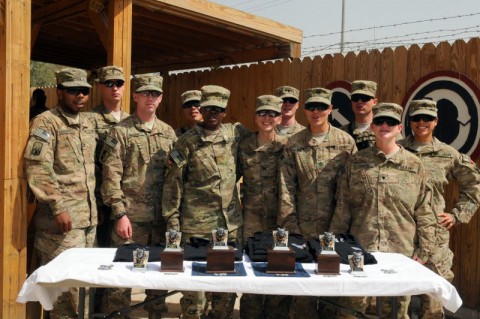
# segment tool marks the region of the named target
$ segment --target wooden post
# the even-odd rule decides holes
[[[124,70],[124,75],[126,79],[124,93],[122,101],[122,108],[128,113],[130,113],[130,85],[131,63],[132,39],[132,0],[109,0],[109,7],[108,26],[109,46],[107,49],[108,61],[108,65],[112,65],[121,66]]]
[[[0,180],[2,184],[0,191],[0,243],[1,247],[0,276],[0,297],[2,301],[0,305],[0,318],[25,318],[25,305],[16,303],[16,298],[20,289],[26,278],[26,249],[27,227],[26,180],[24,169],[23,154],[28,135],[29,113],[30,57],[31,11],[31,0],[16,0],[14,1],[2,1],[4,10],[3,23],[0,27],[0,161]]]

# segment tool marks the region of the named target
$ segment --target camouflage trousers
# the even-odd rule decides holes
[[[163,224],[149,223],[136,223],[132,222],[132,238],[126,239],[120,238],[112,228],[111,239],[112,247],[118,247],[125,244],[134,243],[144,245],[155,245],[165,240],[165,227]],[[104,291],[100,308],[100,311],[105,314],[109,314],[117,310],[128,307],[131,302],[131,288],[111,288]],[[149,314],[149,319],[161,318],[161,313],[167,312],[167,308],[164,297],[159,299],[159,301],[145,306],[144,308]],[[146,297],[145,301],[155,298],[157,298],[166,293],[168,291],[154,290],[145,290]],[[127,315],[122,318],[129,318]]]
[[[311,319],[322,318],[334,318],[336,314],[336,310],[331,306],[320,301],[324,300],[328,302],[336,302],[336,297],[315,297],[295,296],[292,300],[288,318],[293,319],[303,319],[307,318]]]
[[[291,296],[265,295],[247,294],[243,294],[240,301],[240,318],[245,319],[288,319],[288,314],[292,298]]]
[[[183,291],[183,296],[180,301],[182,312],[182,319],[198,319],[202,318],[215,319],[228,319],[232,317],[235,303],[237,296],[235,293],[203,292]],[[188,242],[191,237],[198,237],[206,239],[211,239],[211,235],[187,233],[182,233],[182,243]],[[242,233],[240,228],[229,232],[229,240],[240,240],[237,236]]]
[[[93,247],[96,233],[96,227],[86,227],[88,228],[74,229],[64,234],[58,234],[58,232],[53,232],[42,230],[37,230],[35,237],[35,246],[41,265],[45,265],[65,250],[72,248],[86,248]],[[77,318],[78,298],[78,288],[70,288],[68,292],[64,292],[53,304],[53,309],[49,312],[50,319],[64,319]]]
[[[449,249],[448,244],[439,249],[437,253],[429,260],[427,262],[425,266],[445,279],[450,282],[453,282],[454,275],[451,270],[453,263],[453,252]],[[420,318],[425,319],[444,319],[444,313],[443,304],[438,300],[434,298],[427,295],[420,295],[421,306],[420,311]]]
[[[409,319],[408,311],[408,307],[410,302],[410,296],[402,296],[400,297],[389,297],[377,298],[376,302],[376,307],[382,307],[382,317],[388,318],[392,318],[392,300],[396,300],[397,306],[397,312],[396,319]],[[368,297],[343,297],[337,299],[337,303],[348,310],[337,310],[337,318],[342,319],[353,319],[357,318],[352,314],[352,311],[357,311],[365,314],[366,311],[372,299]]]

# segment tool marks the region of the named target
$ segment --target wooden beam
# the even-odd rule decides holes
[[[103,45],[106,51],[109,47],[108,34],[108,26],[107,17],[105,17],[103,12],[97,13],[92,10],[88,9],[87,9],[91,21]]]
[[[32,24],[42,23],[46,24],[61,20],[84,13],[85,9],[88,5],[88,1],[82,0],[60,0],[62,1],[53,2],[52,4],[36,9],[32,14]]]
[[[36,23],[38,24],[32,24],[31,33],[31,50],[33,50],[36,40],[40,31],[42,24],[40,23]]]
[[[124,92],[122,102],[122,107],[128,114],[130,111],[130,85],[131,63],[132,41],[132,0],[110,0],[109,3],[108,29],[109,43],[107,51],[108,61],[108,65],[112,65],[121,66],[124,71],[124,75],[126,79]]]
[[[0,299],[4,302],[0,303],[0,318],[25,318],[26,313],[24,304],[15,303],[16,298],[21,287],[26,278],[27,207],[26,198],[26,179],[24,171],[23,151],[28,137],[30,82],[30,43],[31,21],[31,0],[5,1],[4,13],[4,25],[0,33],[0,141],[0,184],[0,243],[1,247],[0,276]]]
[[[4,26],[5,14],[5,0],[0,0],[0,27],[2,27]]]

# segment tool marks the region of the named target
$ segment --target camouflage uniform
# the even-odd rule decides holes
[[[180,128],[175,129],[175,133],[178,138],[191,129],[191,127],[187,125],[184,126]]]
[[[190,90],[182,93],[181,96],[182,105],[182,109],[186,107],[191,109],[192,105],[198,107],[201,99],[201,91],[197,90]],[[179,137],[188,131],[193,127],[188,124],[184,126],[175,130],[176,136]]]
[[[479,207],[480,201],[480,173],[476,164],[466,155],[460,153],[450,146],[440,141],[434,137],[430,143],[417,146],[412,135],[400,142],[404,147],[421,159],[425,167],[428,181],[432,188],[432,200],[431,205],[435,214],[446,212],[446,205],[444,195],[445,190],[451,179],[457,181],[460,195],[451,212],[455,223],[468,223]],[[453,253],[449,248],[450,232],[443,227],[439,225],[437,232],[437,249],[425,265],[427,267],[451,282],[454,276],[451,270],[453,262]],[[426,295],[422,295],[422,311],[423,318],[444,318],[443,305],[439,301]],[[415,100],[410,103],[409,111],[410,116],[418,114],[430,115],[436,118],[437,114],[436,103],[428,100]]]
[[[356,123],[352,123],[341,126],[340,129],[348,133],[354,140],[358,150],[361,150],[375,145],[375,136],[371,130],[369,128],[362,132],[361,132],[354,127]]]
[[[192,236],[211,239],[211,232],[213,228],[220,227],[228,229],[230,240],[241,240],[241,228],[243,220],[236,184],[237,180],[236,160],[239,141],[248,133],[242,125],[238,124],[221,124],[218,134],[213,139],[206,134],[202,124],[198,124],[180,137],[169,157],[170,163],[170,168],[166,178],[162,202],[163,208],[163,214],[167,222],[167,228],[182,230],[182,241],[186,242]],[[204,311],[205,297],[203,293],[184,293],[182,300],[183,318],[199,318]],[[229,318],[235,302],[235,294],[213,293],[212,306],[215,318]],[[202,109],[205,103],[215,103],[212,99],[228,100],[229,90],[215,86],[204,86],[202,90]],[[226,108],[226,101],[219,104]],[[207,90],[210,95],[204,94]]]
[[[270,144],[263,146],[258,145],[256,133],[252,133],[240,142],[238,154],[238,163],[240,175],[243,176],[243,216],[244,220],[243,231],[243,239],[246,244],[248,238],[258,231],[265,231],[277,229],[278,201],[278,168],[287,139],[286,137],[276,135]],[[287,318],[291,300],[291,296],[282,296],[247,294],[242,294],[240,305],[240,314],[241,318],[255,319],[272,318],[278,319]],[[269,95],[258,97],[256,111],[265,110],[272,110],[280,113],[281,99]],[[279,105],[274,106],[275,102]]]
[[[293,87],[289,86],[279,86],[275,91],[276,96],[282,99],[288,98],[297,100],[297,104],[299,100],[299,90]],[[299,132],[305,129],[306,127],[296,122],[285,130],[280,131],[280,124],[276,126],[275,131],[276,135],[290,137]],[[284,128],[286,127],[281,127]]]
[[[377,251],[401,253],[409,257],[416,255],[425,262],[435,249],[435,242],[436,228],[435,217],[430,207],[431,194],[426,184],[426,177],[425,170],[420,160],[401,147],[396,153],[388,157],[375,146],[361,151],[351,157],[346,166],[344,172],[339,179],[336,196],[337,204],[329,230],[335,233],[350,233],[355,236],[367,251]],[[367,297],[341,298],[339,303],[359,311],[364,312],[368,306]],[[397,314],[398,318],[408,318],[407,312],[410,296],[397,297],[400,303]],[[353,318],[353,316],[340,313],[339,318]]]
[[[297,122],[295,122],[295,124],[290,127],[287,132],[288,133],[283,133],[279,130],[278,125],[275,129],[276,134],[280,136],[283,136],[290,137],[299,132],[305,129],[305,126],[302,125]]]
[[[100,157],[103,168],[103,179],[101,191],[105,204],[111,207],[113,218],[126,213],[132,225],[133,238],[124,239],[117,235],[114,230],[111,232],[112,246],[117,247],[123,244],[134,242],[143,245],[157,244],[164,239],[165,229],[165,223],[162,217],[161,203],[167,155],[171,150],[176,139],[174,131],[169,125],[156,118],[151,129],[139,119],[138,115],[136,114],[127,118],[111,129],[104,142],[104,147]],[[130,295],[131,289],[109,289],[103,300],[103,312],[109,313],[116,309],[128,306],[131,300]],[[155,317],[159,312],[166,311],[164,301],[145,307],[149,312],[150,317]],[[165,291],[146,290],[146,294],[149,299],[165,293]]]
[[[94,163],[95,141],[95,130],[85,113],[78,113],[77,117],[66,112],[58,105],[55,109],[45,112],[35,117],[30,127],[30,134],[24,156],[26,163],[26,172],[29,185],[38,201],[33,220],[36,231],[35,238],[35,248],[39,255],[41,265],[44,265],[69,248],[93,247],[97,222],[97,212],[95,200],[95,167]],[[63,293],[55,303],[54,308],[50,313],[50,318],[77,318],[77,288],[71,288],[69,293]],[[84,84],[75,82],[74,86],[90,87],[86,81],[86,72],[76,69],[67,68],[57,72],[57,83],[66,85],[68,77],[84,77]],[[72,221],[72,230],[62,234],[56,224],[54,216],[67,211]]]

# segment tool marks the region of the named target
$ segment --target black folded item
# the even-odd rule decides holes
[[[205,261],[207,254],[207,248],[213,247],[213,243],[209,240],[196,237],[191,237],[189,243],[184,244],[184,260],[199,261]],[[235,260],[240,262],[243,258],[243,248],[241,244],[233,241],[228,241],[227,245],[235,249]]]
[[[271,231],[266,231],[264,232],[256,232],[253,237],[249,237],[247,243],[246,251],[251,261],[258,262],[267,262],[267,251],[272,248],[274,243],[273,239],[273,235]],[[288,246],[293,249],[295,253],[295,257],[297,262],[306,263],[312,262],[313,260],[312,256],[306,248],[306,242],[303,236],[298,234],[289,233]]]
[[[375,257],[370,253],[366,252],[353,235],[347,234],[336,234],[335,237],[335,250],[340,258],[340,262],[344,264],[349,264],[348,255],[353,255],[353,251],[357,252],[361,251],[364,256],[364,264],[377,264]],[[322,251],[322,249],[318,239],[310,240],[309,239],[308,244],[309,248],[312,255],[315,256]]]
[[[145,249],[149,252],[149,256],[148,261],[150,262],[161,261],[161,254],[165,248],[165,245],[162,244],[160,245],[147,246],[138,244],[127,244],[118,248],[115,255],[113,262],[133,262],[133,253],[137,248],[141,248]]]

